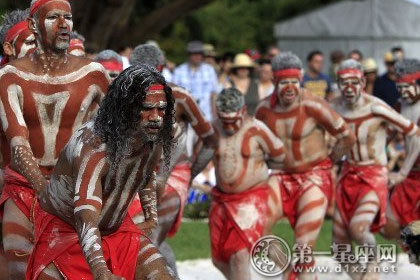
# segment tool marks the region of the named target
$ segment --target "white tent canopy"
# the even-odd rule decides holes
[[[274,25],[274,35],[278,41],[278,45],[281,50],[291,50],[304,59],[311,50],[320,49],[327,57],[332,50],[340,49],[346,53],[354,49],[358,49],[367,57],[375,58],[381,70],[384,69],[382,61],[384,53],[394,46],[400,46],[404,48],[407,57],[420,57],[420,6],[417,0],[361,0],[357,1],[342,1]]]

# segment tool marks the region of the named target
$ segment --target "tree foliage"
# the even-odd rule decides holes
[[[157,40],[170,58],[178,62],[182,61],[185,56],[185,46],[188,41],[198,39],[215,45],[219,53],[230,51],[238,52],[243,51],[247,48],[257,48],[264,51],[267,46],[274,43],[273,32],[274,23],[339,0],[153,0],[70,0],[73,10],[75,28],[87,38],[87,46],[91,49],[96,51],[106,48],[112,48],[117,49],[121,46],[135,46],[149,39]],[[0,10],[20,8],[25,8],[29,6],[30,0],[1,0],[0,5]]]

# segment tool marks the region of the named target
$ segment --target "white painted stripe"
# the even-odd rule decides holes
[[[20,126],[26,127],[26,124],[24,119],[22,110],[21,105],[19,99],[19,95],[21,95],[22,91],[21,87],[15,84],[11,84],[7,89],[8,96],[8,100],[9,104],[15,115]]]
[[[146,265],[160,258],[162,258],[162,257],[159,253],[155,253],[149,257],[144,263],[144,265]]]
[[[95,206],[89,205],[83,205],[76,207],[74,210],[74,214],[75,214],[80,211],[85,210],[90,210],[96,212],[99,210],[94,207]]]
[[[6,131],[8,127],[8,119],[7,119],[3,103],[1,99],[0,100],[0,117],[2,124],[3,131]]]

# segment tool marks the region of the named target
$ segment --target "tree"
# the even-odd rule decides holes
[[[87,38],[87,47],[95,51],[101,50],[107,48],[116,48],[127,45],[135,45],[148,39],[151,34],[159,32],[179,18],[192,11],[208,4],[214,0],[158,0],[154,1],[140,0],[97,0],[93,1],[81,0],[70,0],[72,5],[74,24],[75,28]],[[12,10],[17,8],[24,9],[28,7],[30,0],[4,0],[3,9]]]

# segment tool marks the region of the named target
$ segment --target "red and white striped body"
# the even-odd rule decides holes
[[[387,165],[386,150],[387,128],[390,127],[397,130],[405,135],[411,135],[417,132],[417,127],[409,120],[405,118],[390,107],[381,100],[371,95],[362,94],[354,108],[349,108],[344,105],[340,98],[334,101],[333,106],[337,111],[345,120],[354,133],[357,139],[350,152],[347,156],[349,163],[357,165]]]
[[[0,105],[2,126],[10,146],[21,145],[30,146],[39,165],[44,174],[49,174],[56,163],[59,154],[74,131],[82,125],[98,107],[99,103],[107,89],[109,81],[102,66],[97,63],[91,62],[68,74],[61,76],[38,75],[27,72],[10,65],[3,68],[0,73]],[[10,147],[2,147],[3,157],[10,159]]]
[[[265,124],[260,121],[250,117],[245,117],[242,127],[234,134],[230,136],[224,133],[221,124],[217,120],[214,125],[218,141],[218,147],[214,159],[218,188],[227,193],[238,193],[246,190],[268,180],[268,167],[266,163],[267,157],[273,161],[282,163],[285,158],[283,143],[270,130]]]

